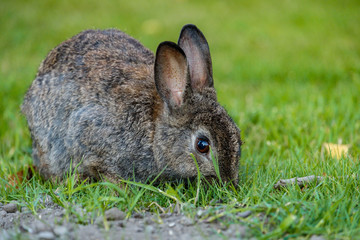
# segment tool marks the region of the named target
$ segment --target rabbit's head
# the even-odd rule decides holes
[[[217,101],[216,92],[214,88],[211,59],[208,45],[204,36],[195,25],[185,25],[182,30],[177,44],[170,42],[164,42],[159,45],[156,53],[155,68],[155,82],[158,93],[162,100],[157,120],[154,141],[154,155],[160,170],[165,169],[162,176],[169,179],[184,178],[191,178],[197,175],[196,165],[191,155],[194,155],[198,163],[201,174],[208,178],[217,177],[212,157],[212,153],[218,163],[221,180],[238,182],[238,165],[241,149],[240,131],[226,111]]]

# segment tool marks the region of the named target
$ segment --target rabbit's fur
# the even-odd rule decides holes
[[[219,105],[213,85],[211,59],[208,45],[204,36],[194,25],[187,25],[182,28],[178,44],[163,41],[159,46],[155,55],[133,38],[118,30],[87,30],[62,43],[51,51],[41,65],[37,75],[25,97],[22,109],[27,119],[33,143],[33,154],[34,164],[45,178],[57,178],[62,179],[72,164],[84,178],[98,179],[102,177],[114,182],[129,178],[139,181],[144,181],[161,173],[160,179],[171,180],[182,178],[191,178],[197,175],[196,165],[190,154],[196,157],[201,173],[208,178],[216,176],[210,152],[200,153],[197,147],[199,137],[207,138],[213,152],[218,158],[220,173],[223,180],[237,181],[241,142],[239,130],[224,108]]]

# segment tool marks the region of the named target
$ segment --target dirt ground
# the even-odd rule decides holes
[[[204,210],[199,209],[195,218],[191,219],[183,214],[167,213],[158,215],[149,213],[140,214],[134,213],[130,219],[125,219],[125,213],[115,208],[107,210],[104,215],[96,218],[92,221],[91,213],[87,213],[79,207],[75,210],[81,220],[81,224],[75,214],[67,214],[65,209],[51,202],[46,204],[46,208],[39,210],[36,216],[25,207],[20,208],[16,203],[12,203],[4,205],[0,203],[0,239],[83,239],[143,239],[182,239],[186,240],[195,239],[236,239],[251,238],[249,229],[242,224],[236,223],[231,224],[228,220],[226,225],[221,221],[215,221],[209,222],[202,220],[200,216]],[[250,216],[252,212],[243,212],[237,217],[240,219]]]

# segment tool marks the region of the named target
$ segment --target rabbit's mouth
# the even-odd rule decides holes
[[[184,184],[184,185],[186,188],[197,182],[197,176],[193,176],[195,177],[179,178],[177,178],[169,180],[167,180],[168,185],[169,184],[173,184],[177,185],[180,183]],[[219,179],[215,176],[203,176],[202,184],[206,185],[210,185],[214,183],[219,183]]]
[[[217,176],[216,175],[212,175],[204,176],[203,174],[202,179],[203,177],[202,183],[208,184],[219,183],[219,180]],[[192,183],[197,181],[197,176],[193,176],[195,177],[188,178],[191,183],[192,181]]]
[[[212,184],[214,182],[218,182],[216,183],[220,182],[217,176],[215,175],[209,175],[211,176],[206,176],[204,177],[207,183]]]
[[[167,179],[167,182],[170,183],[175,183],[175,184],[180,182],[187,183],[195,183],[198,179],[197,175],[195,176],[189,177],[177,178]],[[202,175],[202,182],[206,184],[206,183],[211,184],[215,181],[215,182],[219,182],[219,180],[217,176],[215,175],[207,175],[209,176]]]

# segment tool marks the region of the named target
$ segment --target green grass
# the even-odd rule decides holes
[[[260,238],[285,238],[308,237],[316,233],[332,239],[351,239],[360,235],[359,185],[360,161],[360,4],[356,1],[264,1],[165,1],[20,1],[5,0],[0,3],[0,140],[0,203],[16,200],[34,212],[43,207],[42,199],[47,195],[67,209],[69,215],[76,213],[73,206],[80,205],[94,213],[94,217],[106,209],[116,206],[129,213],[147,210],[161,212],[159,207],[151,203],[155,202],[162,208],[172,207],[174,203],[181,204],[185,212],[191,216],[196,213],[195,206],[210,206],[220,199],[227,205],[225,213],[231,217],[237,211],[252,210],[256,212],[243,223],[252,226],[253,235]],[[235,189],[230,186],[212,186],[208,188],[193,182],[188,190],[182,184],[174,185],[163,184],[159,188],[129,184],[124,189],[109,183],[78,183],[72,174],[67,183],[57,184],[41,181],[38,176],[19,184],[17,188],[5,187],[8,177],[31,163],[31,142],[24,117],[20,113],[20,105],[41,61],[51,49],[64,40],[86,28],[119,28],[132,35],[153,51],[161,41],[168,40],[176,41],[181,27],[187,23],[194,23],[203,31],[209,42],[213,61],[215,85],[220,101],[227,109],[242,131],[242,137],[244,141],[240,170],[240,185]],[[327,176],[319,186],[310,186],[304,189],[294,186],[282,191],[273,190],[273,186],[279,178],[288,178],[313,174]],[[343,143],[351,145],[349,155],[337,160],[320,153],[323,142],[337,143],[340,138]],[[206,217],[220,217],[215,210]],[[226,223],[240,220],[234,218]],[[78,222],[82,221],[82,216],[78,216]]]

